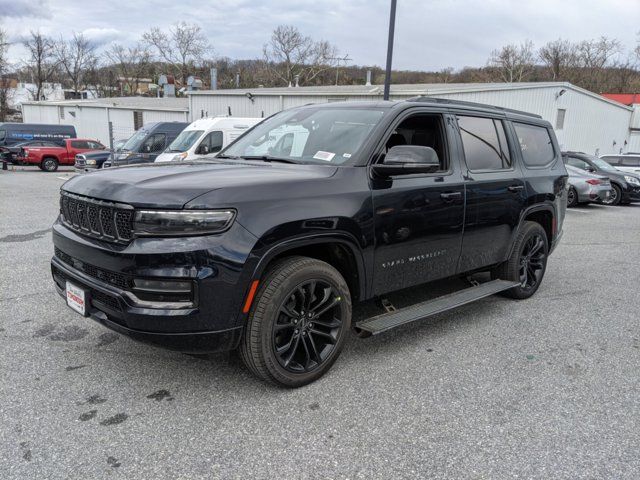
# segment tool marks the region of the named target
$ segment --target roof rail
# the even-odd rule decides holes
[[[542,116],[528,112],[492,105],[466,101],[454,100],[443,98],[432,97],[424,95],[413,97],[406,100],[408,102],[413,102],[445,104],[449,104],[462,107],[481,108],[492,110],[496,110],[521,115],[537,118],[542,118]]]

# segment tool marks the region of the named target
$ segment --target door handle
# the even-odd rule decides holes
[[[511,192],[518,192],[523,190],[525,186],[521,185],[513,185],[506,188]]]
[[[450,202],[458,198],[462,198],[462,192],[444,192],[446,193],[441,193],[440,196],[444,202]]]

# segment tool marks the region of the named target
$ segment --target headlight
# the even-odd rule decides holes
[[[235,217],[235,210],[191,210],[169,211],[140,210],[135,213],[133,229],[136,235],[141,236],[183,236],[219,233],[229,228]]]
[[[630,176],[625,175],[624,177],[627,182],[631,184],[638,185],[640,185],[640,181],[638,178]]]
[[[92,159],[88,159],[90,160],[86,160],[86,165],[94,165],[96,164],[96,160]]]
[[[188,153],[186,152],[182,152],[182,153],[175,155],[172,159],[172,161],[181,161],[185,159],[188,155]]]

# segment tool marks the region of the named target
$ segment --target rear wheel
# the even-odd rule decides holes
[[[617,205],[620,203],[622,195],[622,191],[620,187],[616,184],[612,183],[612,189],[610,193],[610,195],[608,199],[603,201],[602,203],[606,205]]]
[[[46,158],[41,161],[41,169],[48,172],[53,172],[57,170],[59,165],[57,159],[49,157]]]
[[[572,186],[571,186],[568,192],[567,197],[567,207],[574,207],[578,205],[578,194],[574,187]]]
[[[326,373],[339,356],[350,328],[351,318],[351,300],[347,284],[337,270],[327,263],[307,257],[290,257],[275,264],[266,274],[250,311],[240,349],[240,353],[244,363],[257,376],[276,385],[288,387],[299,387],[314,381]]]
[[[546,233],[542,226],[536,222],[526,221],[517,236],[513,250],[509,259],[494,270],[492,277],[519,282],[519,285],[504,292],[505,296],[517,299],[525,299],[531,297],[539,288],[545,273],[548,254],[548,241]]]

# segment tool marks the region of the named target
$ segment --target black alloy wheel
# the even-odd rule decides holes
[[[544,270],[546,258],[546,243],[540,234],[535,234],[530,236],[524,245],[520,257],[519,279],[523,289],[532,289],[536,288],[541,280]]]
[[[319,280],[309,280],[297,286],[287,297],[280,307],[277,319],[273,326],[273,348],[280,365],[288,371],[294,373],[310,372],[320,367],[330,355],[337,343],[337,338],[343,323],[339,306],[342,299],[340,294],[329,283]]]

